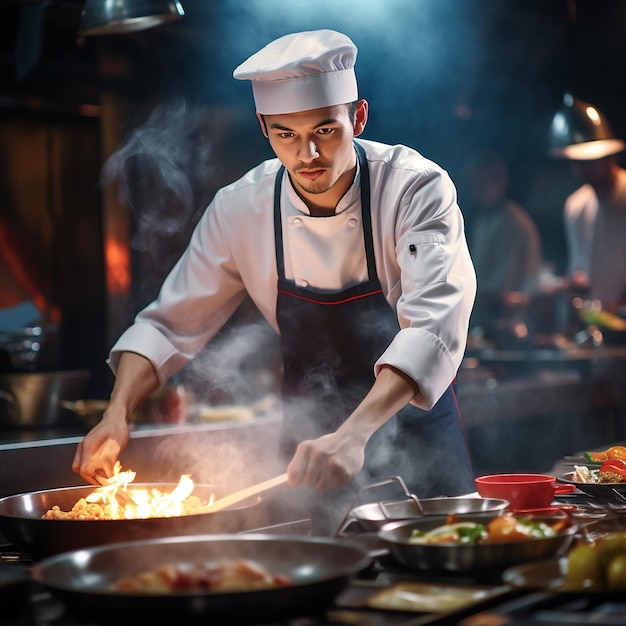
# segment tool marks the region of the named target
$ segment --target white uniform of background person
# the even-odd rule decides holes
[[[467,327],[475,292],[475,276],[463,231],[463,220],[456,202],[456,190],[445,171],[413,150],[400,146],[392,147],[370,141],[358,140],[366,152],[370,168],[373,233],[378,275],[388,302],[397,311],[401,330],[375,366],[390,364],[405,372],[419,384],[420,394],[413,402],[421,408],[430,409],[454,379],[464,353]],[[139,352],[149,358],[163,384],[216,334],[248,293],[270,324],[277,330],[275,314],[277,286],[272,204],[275,176],[280,164],[276,158],[263,163],[236,182],[219,191],[195,229],[190,245],[165,281],[157,300],[140,313],[110,351],[113,369],[121,351]],[[355,182],[338,207],[335,217],[313,218],[284,175],[282,202],[286,276],[302,286],[337,290],[362,281],[367,276],[360,211],[359,180]],[[419,257],[410,251],[413,244],[419,252]],[[389,215],[389,210],[397,207],[397,215]]]
[[[568,272],[570,276],[581,275],[579,280],[589,282],[589,297],[602,301],[603,308],[614,308],[626,299],[626,169],[616,168],[615,178],[609,194],[600,198],[591,184],[585,184],[567,198],[564,209],[565,230],[569,257]]]

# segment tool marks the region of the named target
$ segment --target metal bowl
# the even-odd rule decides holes
[[[424,544],[411,543],[410,538],[414,530],[427,531],[446,524],[446,516],[431,516],[418,520],[388,523],[379,530],[379,537],[386,542],[393,557],[404,566],[417,570],[459,572],[501,571],[518,563],[561,556],[568,549],[578,528],[574,523],[550,538],[535,538],[522,541],[481,544],[462,544],[458,543]],[[464,516],[462,520],[486,524],[498,515],[491,513]],[[534,515],[534,519],[550,523],[555,521],[555,516],[546,516]]]
[[[56,423],[60,418],[61,413],[60,402],[80,398],[82,394],[90,376],[90,370],[64,370],[51,372],[25,372],[0,374],[0,424],[22,427],[49,426]]]
[[[393,521],[415,520],[422,517],[413,500],[408,498],[400,501],[376,502],[361,505],[352,510],[351,514],[366,531],[378,531],[383,525]],[[508,508],[509,502],[503,499],[471,497],[441,497],[429,499],[420,499],[423,515],[430,516],[436,515],[440,516],[449,514],[460,515],[483,513],[501,514]]]

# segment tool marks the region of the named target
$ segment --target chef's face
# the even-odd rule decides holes
[[[307,204],[333,209],[352,183],[356,166],[356,157],[352,140],[362,132],[367,119],[367,102],[362,100],[357,103],[355,111],[349,104],[345,104],[288,114],[258,116],[263,131],[276,155],[288,171],[295,189]]]

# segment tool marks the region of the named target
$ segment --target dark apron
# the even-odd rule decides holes
[[[360,403],[374,383],[374,364],[399,331],[397,316],[386,300],[377,276],[371,224],[369,171],[363,148],[355,143],[360,167],[361,206],[368,275],[366,282],[333,293],[298,286],[285,278],[280,199],[284,167],[279,170],[275,182],[274,213],[278,285],[276,316],[280,332],[284,364],[283,397],[284,420],[281,445],[286,460],[290,460],[299,442],[335,431]],[[429,412],[408,405],[392,418],[372,436],[365,450],[365,465],[359,474],[345,489],[321,495],[311,491],[306,498],[317,512],[326,511],[330,526],[345,515],[358,489],[372,482],[397,475],[401,476],[411,491],[422,498],[474,492],[473,474],[454,389],[452,384]]]

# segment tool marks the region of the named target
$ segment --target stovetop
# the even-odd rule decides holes
[[[499,572],[477,576],[414,571],[401,565],[375,541],[375,536],[350,525],[344,529],[343,538],[361,543],[373,557],[371,564],[355,576],[335,600],[332,606],[316,611],[304,610],[302,615],[279,622],[266,622],[255,616],[245,626],[415,626],[429,625],[492,626],[518,626],[522,624],[544,626],[607,625],[626,624],[626,595],[568,594],[516,589],[503,585]],[[69,606],[47,589],[32,579],[29,573],[35,563],[28,554],[11,545],[0,545],[0,624],[8,626],[107,626],[94,615],[73,615]],[[406,583],[425,583],[433,585],[485,586],[494,590],[493,594],[463,609],[445,613],[386,610],[375,610],[367,600],[382,590]],[[307,535],[309,528],[305,519],[290,523],[253,531],[272,530],[279,534]],[[126,622],[121,614],[115,625],[141,622],[141,616],[131,616]],[[235,626],[232,624],[218,624],[211,619],[210,626]]]
[[[464,626],[512,626],[527,625],[548,626],[607,625],[626,624],[626,596],[605,596],[598,594],[560,594],[543,591],[524,591],[505,587],[495,579],[490,581],[450,575],[434,576],[407,570],[396,564],[390,555],[381,555],[375,559],[369,567],[359,573],[336,599],[334,605],[317,613],[311,612],[280,622],[249,621],[248,626],[385,626],[459,625]],[[365,599],[372,594],[396,584],[409,581],[461,585],[492,584],[500,590],[498,594],[464,609],[442,614],[374,610],[366,606]],[[26,575],[21,583],[0,586],[0,600],[3,612],[0,621],[4,626],[108,626],[93,615],[77,618],[57,597]],[[28,574],[32,564],[28,556],[9,546],[0,546],[0,575],[9,571]],[[115,624],[141,623],[141,616],[131,616],[126,622],[121,615]]]

